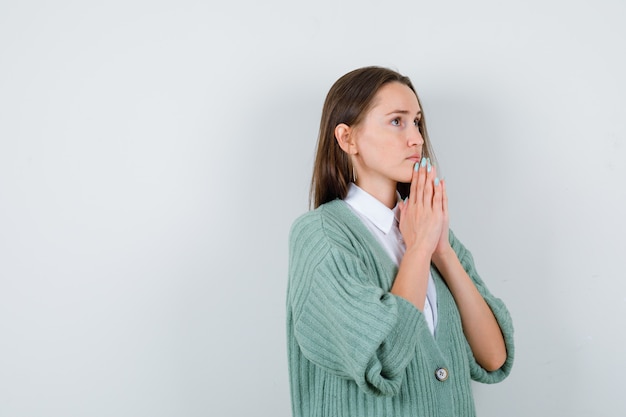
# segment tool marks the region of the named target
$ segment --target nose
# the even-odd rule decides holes
[[[416,125],[415,129],[411,129],[409,134],[408,135],[407,139],[407,143],[409,147],[413,146],[417,146],[420,147],[424,144],[424,140],[420,131],[418,127]]]

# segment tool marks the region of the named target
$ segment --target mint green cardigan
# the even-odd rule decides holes
[[[373,235],[343,200],[335,200],[303,215],[294,222],[289,237],[289,277],[287,295],[287,341],[293,417],[325,416],[386,417],[425,416],[468,417],[476,415],[471,390],[471,379],[486,383],[498,383],[510,373],[513,362],[513,327],[509,313],[502,301],[490,293],[477,273],[470,253],[450,232],[450,241],[462,264],[492,310],[504,335],[508,356],[503,368],[489,373],[477,363],[462,330],[459,312],[451,294],[436,268],[431,268],[437,291],[438,322],[435,338],[430,332],[423,314],[409,302],[389,292],[398,268]],[[440,382],[435,373],[440,367],[448,370],[448,378]]]

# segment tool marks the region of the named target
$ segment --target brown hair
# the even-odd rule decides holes
[[[430,158],[434,163],[434,155],[427,132],[423,108],[416,92],[409,78],[389,69],[375,66],[370,66],[357,69],[345,74],[334,83],[327,95],[323,107],[310,192],[310,203],[316,208],[325,203],[338,198],[342,200],[346,196],[352,173],[352,165],[349,157],[340,147],[335,137],[335,127],[342,123],[351,126],[357,126],[371,107],[373,99],[380,88],[391,82],[399,82],[407,86],[415,93],[422,112],[422,116],[419,122],[419,129],[424,141],[423,155]],[[403,198],[408,195],[409,183],[398,183],[397,189]]]

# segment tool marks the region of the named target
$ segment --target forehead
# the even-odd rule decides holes
[[[415,93],[406,85],[398,82],[392,82],[385,85],[379,89],[374,98],[372,104],[372,110],[392,112],[396,111],[405,112],[416,114],[421,110]]]

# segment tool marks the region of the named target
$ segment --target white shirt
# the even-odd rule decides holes
[[[389,254],[392,260],[399,266],[406,249],[404,242],[400,233],[398,223],[400,211],[398,206],[391,210],[374,197],[351,182],[347,194],[344,200],[356,215],[360,218]],[[436,296],[436,290],[433,278],[431,273],[429,273],[426,298],[423,312],[430,330],[434,336],[437,321]]]

